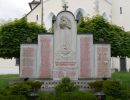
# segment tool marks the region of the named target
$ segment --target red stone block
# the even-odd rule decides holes
[[[23,49],[23,54],[22,55],[23,59],[21,61],[22,65],[21,63],[22,67],[21,65],[22,72],[21,73],[22,77],[32,77],[33,75],[33,64],[34,52],[34,48],[30,47],[26,47],[24,48]]]
[[[52,50],[51,43],[51,38],[50,38],[45,37],[41,38],[41,63],[40,74],[40,78],[51,78],[51,48]]]
[[[80,40],[80,78],[90,78],[91,76],[91,51],[92,53],[91,46],[91,38],[89,37],[81,37]]]
[[[101,78],[109,76],[109,64],[108,66],[109,62],[108,64],[109,57],[108,59],[109,55],[109,51],[108,53],[109,49],[108,47],[97,47],[97,77]]]

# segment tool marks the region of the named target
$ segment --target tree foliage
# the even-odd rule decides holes
[[[28,21],[24,18],[21,19],[17,19],[13,21],[10,21],[6,23],[1,25],[0,28],[0,57],[6,58],[10,58],[14,57],[19,58],[20,54],[20,44],[23,43],[27,43],[27,39],[29,38],[33,43],[38,41],[37,40],[38,33],[44,32],[46,31],[44,27],[31,22],[32,23],[26,22]]]
[[[126,56],[130,57],[130,34],[127,33],[129,32],[126,32],[120,27],[112,24],[107,21],[101,16],[97,16],[99,15],[95,16],[91,18],[86,18],[88,19],[81,18],[81,19],[78,25],[78,32],[81,33],[92,33],[94,36],[94,43],[96,43],[100,41],[100,39],[103,39],[105,43],[106,42],[107,42],[111,44],[111,55],[117,57],[115,56],[120,56],[124,57]]]

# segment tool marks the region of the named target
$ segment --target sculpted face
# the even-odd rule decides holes
[[[61,29],[71,29],[71,23],[69,19],[67,17],[63,16],[62,16],[60,20],[60,21],[59,25]]]

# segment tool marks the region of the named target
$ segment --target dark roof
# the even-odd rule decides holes
[[[32,11],[31,3],[32,4],[40,4],[40,1],[33,1],[29,3],[29,5]]]

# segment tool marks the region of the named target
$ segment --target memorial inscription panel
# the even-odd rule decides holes
[[[79,61],[80,65],[79,63],[80,69],[79,67],[80,71],[79,75],[80,73],[79,78],[83,79],[82,78],[84,79],[85,78],[91,78],[92,76],[93,64],[92,60],[93,62],[93,53],[92,55],[93,47],[93,39],[92,35],[79,35],[79,42],[80,52]]]
[[[40,55],[39,54],[40,58],[40,63],[39,61],[40,65],[39,71],[40,77],[41,78],[52,78],[52,74],[53,60],[53,39],[51,35],[39,35],[39,45],[40,49],[39,47],[40,51],[39,49]]]
[[[21,46],[21,54],[20,58],[21,56],[20,61],[20,72],[21,70],[20,75],[22,78],[28,78],[26,77],[31,78],[35,77],[36,69],[36,58],[37,52],[36,54],[37,50],[37,45],[29,45],[25,44]]]
[[[96,69],[97,74],[97,78],[100,78],[107,77],[105,78],[109,77],[107,78],[111,77],[110,66],[110,49],[109,44],[107,47],[107,44],[104,44],[100,45],[102,44],[97,44],[96,49],[95,47],[96,53],[96,61],[97,59],[96,67],[97,71]]]

